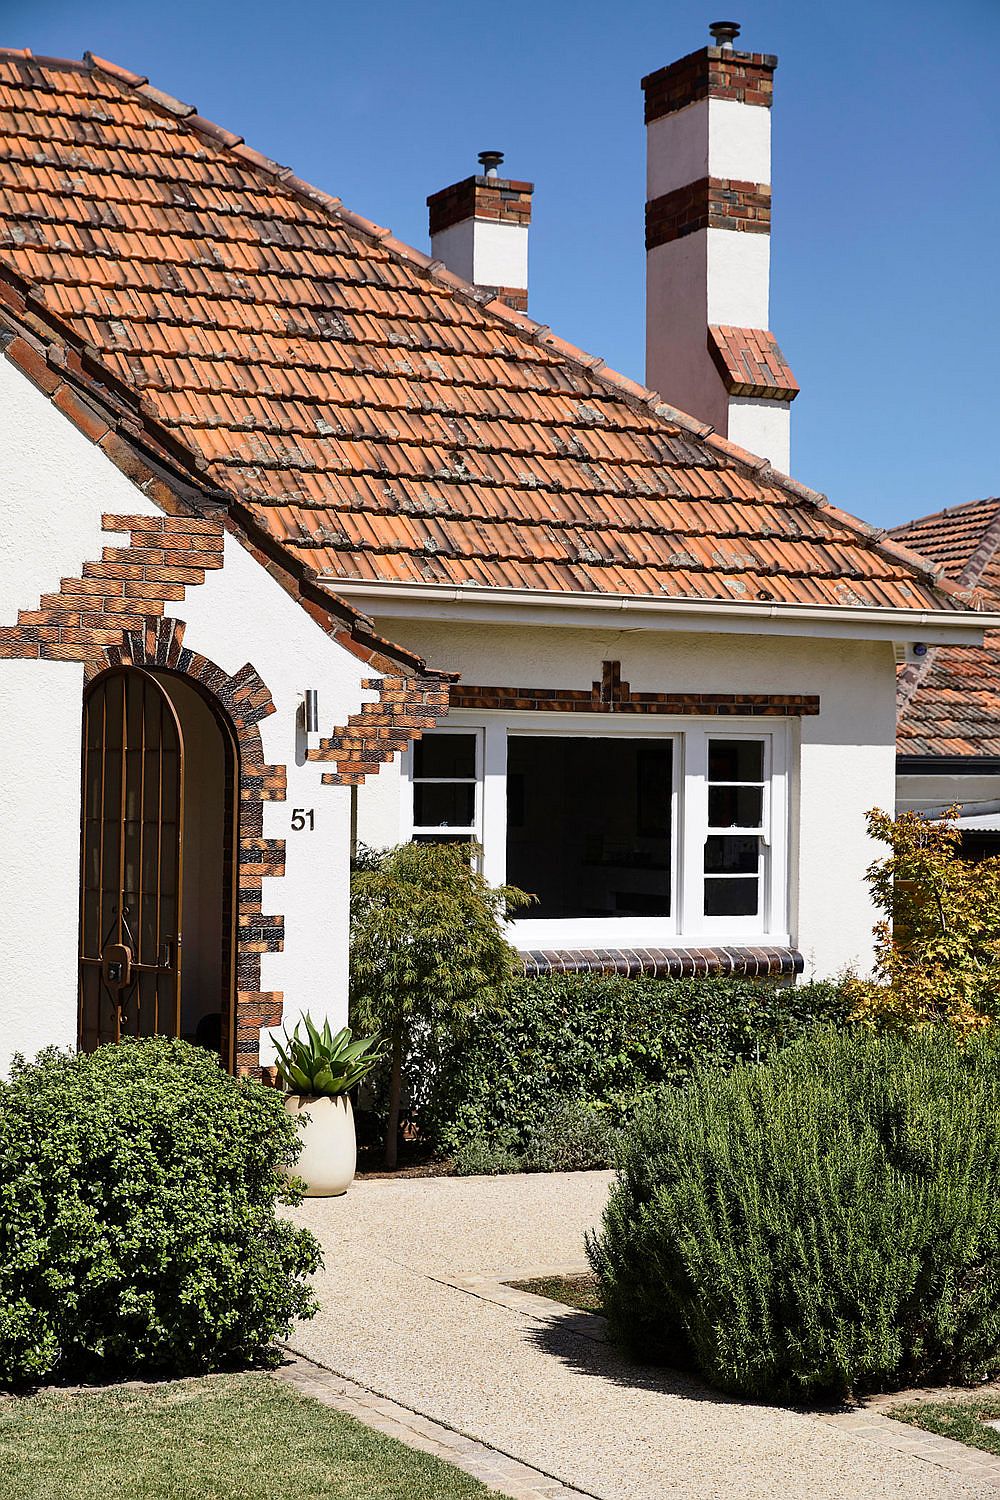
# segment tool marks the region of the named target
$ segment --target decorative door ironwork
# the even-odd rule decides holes
[[[84,703],[79,1044],[85,1052],[125,1036],[180,1035],[183,790],[183,735],[175,709],[156,678],[136,667],[106,672],[89,687]]]

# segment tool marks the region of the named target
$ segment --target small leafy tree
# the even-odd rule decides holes
[[[411,1026],[420,1020],[433,1032],[456,1035],[476,1012],[502,1006],[502,989],[519,969],[517,955],[504,938],[499,922],[533,899],[514,887],[491,887],[475,867],[468,844],[408,844],[380,852],[365,850],[352,877],[350,983],[353,1022],[362,1029],[382,1032],[390,1042],[390,1072],[385,1164],[390,1170],[396,1163],[403,1070]]]
[[[869,834],[889,847],[890,855],[871,864],[866,876],[876,904],[885,916],[875,927],[876,949],[873,980],[848,979],[846,987],[855,1019],[882,1027],[905,1029],[938,1022],[948,1023],[964,1034],[988,1025],[1000,988],[1000,857],[971,862],[958,857],[957,807],[951,807],[942,819],[932,821],[912,811],[894,818],[877,808],[867,814]]]

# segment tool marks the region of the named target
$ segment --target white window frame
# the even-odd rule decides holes
[[[671,912],[669,916],[541,919],[525,915],[509,924],[509,937],[520,950],[551,949],[720,946],[755,942],[781,946],[789,944],[789,769],[792,720],[784,719],[703,718],[580,714],[545,714],[457,711],[449,715],[447,723],[424,734],[473,733],[477,735],[476,835],[483,849],[483,874],[492,885],[505,884],[507,836],[507,743],[510,736],[667,739],[673,742],[671,808]],[[725,738],[764,742],[763,872],[760,913],[752,917],[705,917],[704,912],[704,849],[708,835],[708,740]],[[413,753],[404,753],[402,838],[435,829],[413,829]]]
[[[428,839],[454,836],[456,841],[468,838],[474,839],[478,844],[483,844],[483,748],[485,733],[482,727],[447,725],[429,732],[437,736],[473,736],[475,741],[475,765],[474,778],[454,777],[417,777],[415,773],[415,756],[411,745],[408,750],[405,784],[408,790],[404,810],[404,842],[417,837]],[[414,821],[415,786],[420,784],[441,785],[468,785],[471,779],[474,786],[474,812],[472,824],[452,829],[436,825],[417,825]]]

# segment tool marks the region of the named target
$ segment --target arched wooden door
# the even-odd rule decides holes
[[[122,1036],[180,1035],[184,743],[179,719],[165,691],[151,675],[135,667],[106,672],[89,687],[84,703],[79,1044],[85,1052]]]

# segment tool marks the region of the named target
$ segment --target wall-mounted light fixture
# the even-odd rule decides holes
[[[306,734],[318,734],[319,730],[318,699],[317,689],[306,689],[304,694],[303,713],[303,721]]]

